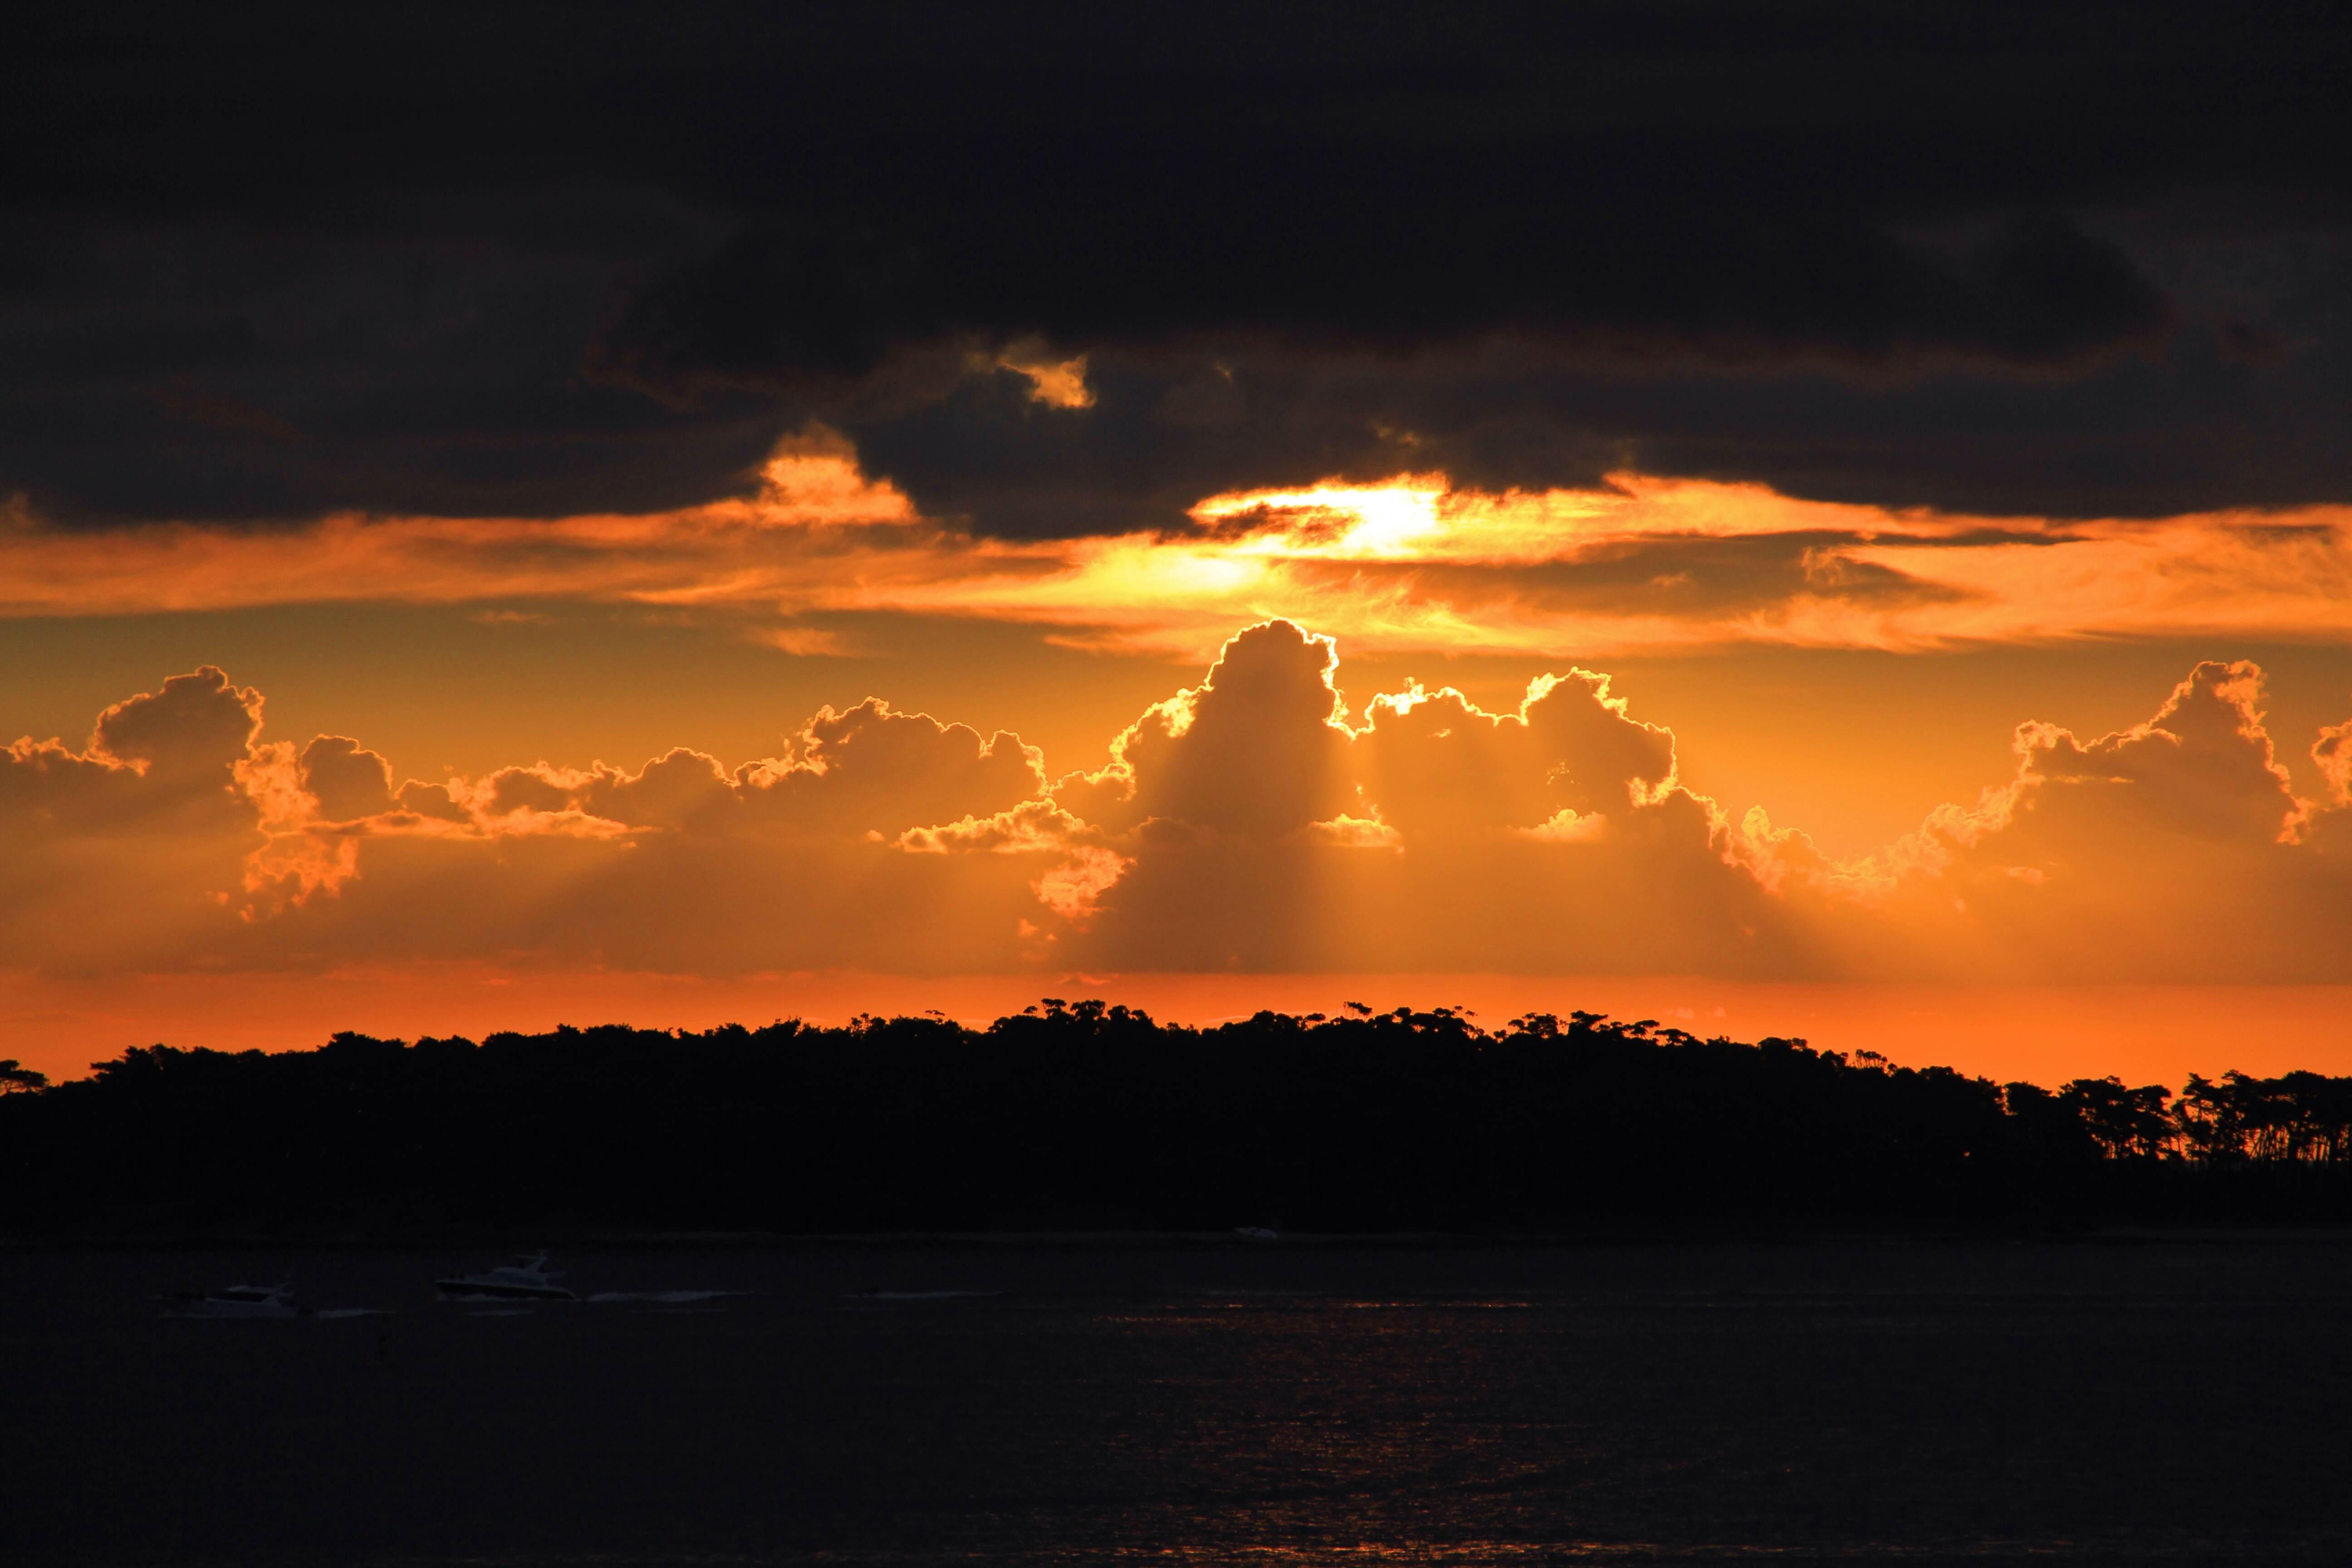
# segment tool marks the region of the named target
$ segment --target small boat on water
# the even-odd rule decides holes
[[[292,1298],[293,1286],[290,1279],[273,1287],[246,1284],[230,1285],[204,1294],[183,1292],[162,1299],[165,1316],[196,1318],[291,1318],[303,1315],[304,1310],[297,1307]]]
[[[574,1292],[552,1282],[562,1276],[561,1271],[550,1272],[546,1268],[548,1255],[543,1252],[522,1257],[517,1264],[496,1267],[479,1273],[451,1276],[435,1280],[436,1290],[446,1300],[529,1301],[532,1300],[577,1300]]]

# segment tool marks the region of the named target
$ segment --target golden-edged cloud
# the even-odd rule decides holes
[[[1414,684],[1347,708],[1335,639],[1276,619],[1232,636],[1201,681],[1151,705],[1115,740],[1108,766],[1055,776],[1036,748],[871,700],[813,715],[772,755],[734,764],[682,746],[635,767],[516,764],[472,776],[414,780],[354,737],[267,738],[262,697],[208,667],[107,709],[84,743],[22,739],[0,753],[0,929],[15,966],[65,972],[286,968],[457,960],[708,975],[829,968],[981,975],[1045,964],[1095,970],[1706,974],[1740,979],[2344,981],[2352,978],[2352,812],[2343,760],[2352,722],[2326,728],[2312,745],[2325,798],[2298,797],[2263,720],[2261,670],[2247,663],[2198,665],[2143,723],[2092,740],[2033,721],[2017,728],[2014,772],[1871,855],[1839,861],[1756,810],[1740,816],[1680,782],[1675,734],[1635,715],[1603,674],[1574,668],[1534,680],[1509,711]]]
[[[190,961],[232,917],[227,909],[244,879],[247,858],[265,843],[258,832],[259,809],[243,787],[260,751],[261,696],[207,667],[105,709],[83,746],[23,738],[0,752],[0,948],[23,965],[172,966]]]
[[[2352,637],[2352,508],[2193,514],[2156,520],[1988,518],[1801,500],[1756,486],[1620,474],[1604,489],[1493,493],[1454,489],[1441,473],[1206,497],[1181,531],[1022,541],[990,538],[921,514],[904,493],[863,473],[848,444],[817,427],[779,447],[753,496],[668,512],[543,519],[329,518],[305,528],[257,531],[188,525],[87,532],[16,521],[0,531],[0,615],[63,616],[362,599],[425,602],[573,600],[756,611],[747,634],[793,654],[844,654],[856,640],[803,617],[888,612],[1017,621],[1091,644],[1205,658],[1234,625],[1278,616],[1323,627],[1360,647],[1580,657],[1759,643],[1898,649],[2093,637],[2245,634],[2334,639]],[[1079,407],[1083,366],[1022,364],[1049,404]]]

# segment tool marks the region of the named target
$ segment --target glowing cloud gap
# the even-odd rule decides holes
[[[182,525],[86,534],[17,521],[0,530],[0,615],[124,614],[357,599],[413,602],[577,600],[772,614],[745,634],[792,654],[844,654],[856,640],[801,618],[877,612],[996,619],[1045,627],[1059,640],[1192,658],[1211,657],[1234,625],[1278,616],[1324,627],[1362,648],[1579,657],[1759,643],[1897,650],[2089,637],[2250,635],[2352,639],[2352,508],[2195,514],[2153,521],[1969,517],[1800,500],[1757,487],[1619,474],[1601,490],[1490,493],[1453,489],[1441,473],[1207,497],[1182,532],[1022,542],[981,537],[922,516],[901,491],[866,478],[845,441],[816,426],[778,447],[754,497],[663,513],[538,520],[333,517],[295,531],[258,531]]]

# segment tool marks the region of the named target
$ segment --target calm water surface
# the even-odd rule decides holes
[[[36,1564],[1397,1563],[1810,1560],[1923,1563],[2053,1557],[2072,1563],[2352,1561],[2352,1246],[2269,1244],[1629,1246],[1465,1250],[1276,1247],[969,1247],[577,1253],[554,1259],[575,1289],[618,1298],[496,1314],[430,1300],[435,1274],[507,1260],[486,1252],[0,1255],[0,1561]],[[252,1322],[164,1320],[152,1297],[284,1272],[313,1308],[390,1308],[390,1314]],[[664,1292],[724,1289],[748,1294],[664,1301]]]

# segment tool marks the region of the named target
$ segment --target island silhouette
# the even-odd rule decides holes
[[[55,1085],[11,1066],[0,1100],[0,1161],[17,1196],[5,1228],[20,1236],[401,1237],[430,1235],[1162,1231],[1528,1233],[1621,1221],[2314,1221],[2352,1217],[2352,1077],[2192,1075],[2182,1090],[2083,1078],[2051,1089],[1769,1037],[1749,1044],[1591,1013],[1528,1014],[1490,1030],[1462,1009],[1272,1013],[1198,1029],[1099,1001],[1051,999],[977,1029],[933,1014],[677,1032],[614,1026],[408,1042],[341,1032],[319,1048],[270,1053],[143,1047]]]

